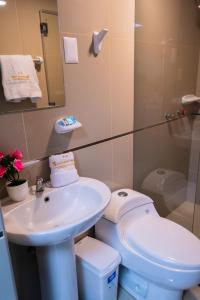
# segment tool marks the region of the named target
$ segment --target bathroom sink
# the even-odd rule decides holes
[[[87,178],[80,178],[79,182],[60,188],[47,188],[43,194],[39,195],[29,195],[26,201],[12,207],[5,212],[3,210],[6,230],[9,240],[17,244],[29,246],[41,246],[59,243],[67,239],[75,236],[85,231],[95,224],[102,214],[110,199],[110,191],[104,184],[96,180]]]
[[[83,177],[78,180],[80,181],[61,188],[46,188],[42,194],[36,195],[34,191],[30,193],[25,201],[4,206],[3,211],[5,226],[9,241],[13,242],[20,245],[31,246],[35,246],[37,256],[40,278],[41,291],[43,300],[78,300],[78,294],[76,268],[74,246],[74,237],[84,232],[94,225],[101,217],[111,198],[111,193],[108,187],[103,183],[97,180]]]

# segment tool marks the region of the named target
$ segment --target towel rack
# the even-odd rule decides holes
[[[37,55],[34,59],[33,57],[33,61],[36,65],[40,65],[44,63],[44,59],[42,57],[38,56]]]

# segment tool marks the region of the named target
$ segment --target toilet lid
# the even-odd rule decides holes
[[[126,241],[132,249],[136,251],[140,254],[160,264],[174,267],[182,269],[188,269],[192,270],[196,269],[200,269],[200,240],[197,238],[190,232],[181,226],[167,219],[162,218],[157,216],[148,215],[133,222],[128,226],[126,231],[124,232]]]

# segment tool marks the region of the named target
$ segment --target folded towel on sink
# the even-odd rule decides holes
[[[68,153],[57,155],[53,155],[49,157],[49,165],[51,169],[62,168],[71,167],[75,167],[73,151]]]
[[[72,183],[78,180],[79,176],[76,167],[75,168],[74,156],[72,152],[69,152],[69,153],[57,155],[53,155],[49,157],[49,165],[51,169],[50,180],[51,178],[51,183],[53,187],[59,187],[67,185]]]

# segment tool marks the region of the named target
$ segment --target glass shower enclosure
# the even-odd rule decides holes
[[[197,1],[191,0],[136,0],[135,43],[135,83],[134,138],[134,189],[152,197],[160,215],[176,222],[187,228],[200,238],[200,162],[199,158],[200,148],[200,118],[198,114],[200,103],[195,103],[183,106],[181,102],[182,97],[186,95],[195,95],[200,96],[200,12]]]

